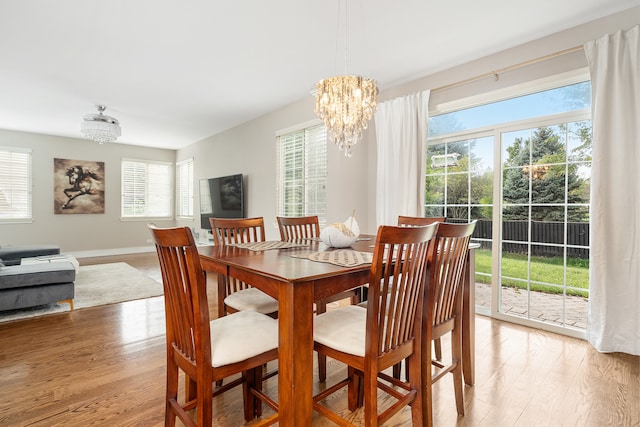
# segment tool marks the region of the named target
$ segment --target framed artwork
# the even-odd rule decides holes
[[[104,214],[105,210],[104,183],[104,162],[64,159],[54,158],[54,214]]]

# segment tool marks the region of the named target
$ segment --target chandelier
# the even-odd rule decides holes
[[[115,141],[121,134],[121,129],[118,120],[112,117],[103,114],[106,107],[102,105],[96,105],[99,114],[92,114],[84,116],[81,125],[81,131],[87,139],[102,143]]]
[[[366,77],[355,75],[341,75],[323,79],[316,83],[315,97],[316,101],[315,112],[324,123],[332,140],[337,144],[340,151],[344,150],[345,156],[351,157],[351,148],[362,136],[362,130],[367,128],[368,122],[372,117],[376,109],[378,88],[375,81]]]
[[[344,54],[345,71],[344,75],[338,75],[320,80],[315,87],[315,112],[324,123],[330,138],[347,157],[351,157],[351,149],[362,137],[362,131],[367,128],[368,123],[376,111],[378,88],[374,80],[358,75],[350,75],[346,74],[347,58],[347,8],[345,4],[344,25],[345,29]]]

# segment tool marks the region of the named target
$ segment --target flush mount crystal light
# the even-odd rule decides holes
[[[103,114],[106,107],[102,105],[96,105],[99,114],[85,115],[81,123],[81,131],[87,139],[90,139],[100,143],[115,141],[121,134],[121,129],[118,120],[112,117]]]

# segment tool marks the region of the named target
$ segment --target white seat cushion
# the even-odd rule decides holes
[[[266,314],[273,313],[278,311],[278,301],[256,288],[253,287],[234,292],[226,297],[224,301],[227,306],[239,311],[252,311]]]
[[[242,361],[278,347],[278,321],[264,314],[250,311],[241,311],[210,321],[210,330],[212,353],[212,367],[218,367]]]
[[[364,357],[365,353],[366,329],[366,319],[367,309],[356,305],[351,305],[345,307],[330,311],[316,316],[314,320],[314,340],[319,343],[343,352],[354,355]]]

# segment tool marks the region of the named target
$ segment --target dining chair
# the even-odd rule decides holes
[[[312,216],[292,217],[277,216],[277,219],[281,240],[284,241],[319,238],[320,234],[319,220],[317,215]]]
[[[433,384],[448,373],[453,373],[454,391],[458,415],[464,415],[464,401],[462,389],[462,296],[465,270],[469,243],[477,222],[459,224],[447,223],[439,223],[429,262],[429,278],[424,297],[422,324],[422,363],[421,370],[424,398],[423,412],[425,425],[433,426]],[[431,342],[451,333],[451,360],[448,364],[432,359],[431,352]],[[409,370],[414,369],[410,365]]]
[[[424,226],[432,224],[437,222],[442,223],[446,221],[446,217],[421,217],[405,216],[399,215],[397,223],[400,226]],[[435,356],[437,360],[441,360],[442,356],[441,340],[437,339],[439,340],[434,340],[434,348]],[[396,366],[394,369],[394,376],[399,379],[400,371],[400,366]]]
[[[276,318],[278,309],[278,301],[274,298],[242,281],[219,274],[218,279],[218,317],[224,316],[228,313],[240,311],[255,311]],[[225,247],[232,244],[265,241],[265,234],[264,221],[262,217],[254,218],[210,218],[215,246]]]
[[[286,217],[278,216],[277,220],[282,241],[319,238],[320,234],[320,230],[318,216],[291,217]],[[315,302],[316,306],[316,314],[326,313],[328,304],[334,302],[349,298],[351,304],[358,304],[361,300],[362,287],[357,287]],[[318,367],[319,381],[323,383],[326,379],[326,356],[322,354],[318,353]]]
[[[383,423],[407,405],[411,405],[413,426],[422,426],[422,390],[420,380],[422,310],[431,241],[438,224],[425,227],[410,227],[380,226],[377,233],[370,272],[369,289],[369,302],[365,308],[358,305],[345,306],[316,316],[314,323],[314,349],[319,352],[348,365],[348,377],[314,396],[314,409],[321,414],[339,425],[352,425],[322,404],[322,400],[345,386],[348,386],[348,407],[352,411],[358,407],[360,386],[362,380],[365,426],[376,426]],[[406,358],[411,367],[407,383],[381,372]],[[377,398],[378,388],[397,400],[379,414]]]
[[[263,401],[275,410],[276,414],[263,420],[259,425],[269,425],[277,422],[277,404],[262,392],[262,379],[263,365],[278,358],[278,320],[257,312],[237,312],[221,318],[210,320],[206,289],[206,281],[195,242],[188,227],[161,229],[149,226],[154,239],[162,275],[165,308],[167,369],[166,384],[165,426],[175,426],[177,416],[185,426],[212,426],[213,408],[212,398],[238,385],[243,384],[244,416],[246,422],[261,416]],[[184,398],[179,399],[178,394],[180,370],[186,374]],[[235,374],[242,374],[238,378],[214,390],[213,383]],[[189,415],[195,410],[195,421]]]

